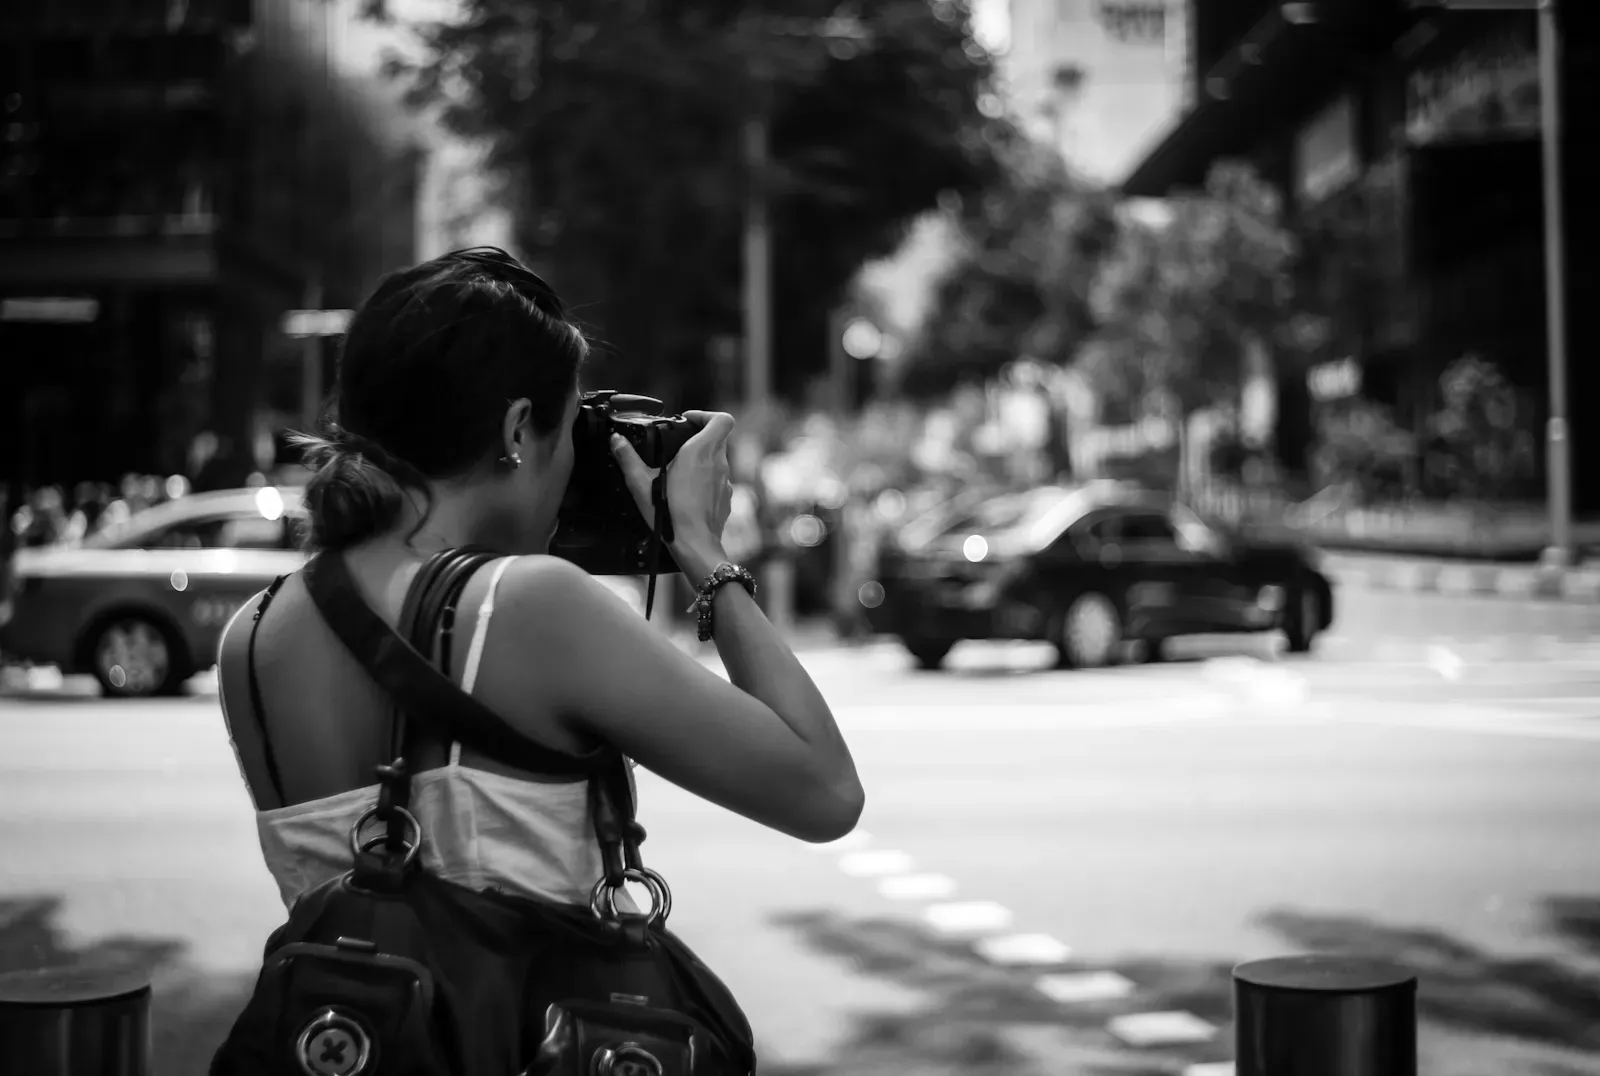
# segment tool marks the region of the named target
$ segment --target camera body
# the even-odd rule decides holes
[[[550,544],[550,554],[569,560],[593,575],[636,575],[650,573],[652,535],[608,443],[613,432],[625,437],[648,467],[663,468],[699,429],[682,415],[662,415],[662,400],[602,390],[583,393],[573,430],[574,466],[560,510],[556,532]],[[672,574],[680,571],[664,542],[659,545],[655,567],[656,574]]]

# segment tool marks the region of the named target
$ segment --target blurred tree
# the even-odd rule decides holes
[[[1442,407],[1427,420],[1428,448],[1425,464],[1430,492],[1438,497],[1489,500],[1537,493],[1530,481],[1538,476],[1534,410],[1526,396],[1509,383],[1497,367],[1478,355],[1468,355],[1451,364],[1439,378]]]
[[[766,0],[757,13],[738,0],[464,0],[459,18],[418,28],[425,48],[421,61],[391,60],[390,72],[409,78],[414,102],[438,110],[451,127],[492,143],[491,164],[512,178],[519,246],[542,267],[603,341],[604,381],[695,399],[709,395],[708,343],[714,335],[740,332],[742,204],[749,181],[766,187],[774,230],[774,387],[791,395],[826,366],[826,317],[863,261],[893,252],[910,221],[936,204],[942,193],[981,190],[994,171],[991,122],[977,106],[991,79],[991,57],[973,40],[966,3],[947,0],[882,0],[850,12],[833,0]],[[770,120],[772,164],[765,175],[748,177],[741,148],[741,124],[757,109]],[[827,30],[826,19],[853,16],[867,37],[853,41]]]
[[[997,181],[978,196],[964,201],[956,215],[964,248],[937,285],[929,319],[899,368],[899,390],[915,399],[941,395],[960,383],[987,381],[1012,362],[1025,357],[1053,364],[1064,363],[1093,329],[1090,295],[1102,257],[1116,245],[1116,225],[1111,197],[1073,178],[1053,148],[1033,142],[1013,127],[999,144]]]
[[[1238,400],[1245,351],[1253,338],[1276,347],[1297,348],[1293,302],[1296,239],[1284,224],[1278,194],[1246,166],[1226,162],[1213,168],[1204,191],[1170,200],[1171,219],[1156,225],[1125,218],[1117,247],[1096,282],[1092,305],[1100,323],[1094,347],[1084,352],[1082,370],[1107,410],[1129,414],[1152,410],[1172,413],[1185,427],[1188,416],[1200,408]]]

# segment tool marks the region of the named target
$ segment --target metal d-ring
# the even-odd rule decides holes
[[[379,807],[374,805],[365,810],[352,827],[350,834],[350,846],[353,857],[359,858],[363,854],[373,850],[388,840],[387,834],[371,838],[363,842],[361,838],[361,831],[366,824],[378,815]],[[419,853],[423,840],[423,830],[415,816],[404,808],[391,807],[411,829],[412,839],[405,843],[401,867],[409,866]]]
[[[624,917],[616,908],[616,892],[629,880],[645,886],[651,895],[651,908],[649,912],[635,917],[642,918],[652,925],[664,923],[671,910],[672,902],[670,891],[664,879],[656,872],[648,868],[625,868],[622,873],[622,882],[614,886],[604,876],[596,883],[591,893],[590,910],[598,919],[614,921]]]

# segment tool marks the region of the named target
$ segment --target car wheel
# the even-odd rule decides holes
[[[920,669],[933,670],[940,668],[945,658],[953,647],[955,641],[917,638],[902,638],[902,642]]]
[[[1078,596],[1065,612],[1056,616],[1052,640],[1058,651],[1058,664],[1065,668],[1094,668],[1108,665],[1113,662],[1123,641],[1121,617],[1115,604],[1103,594],[1091,592]]]
[[[186,679],[185,660],[177,642],[165,627],[145,616],[130,614],[109,619],[98,628],[88,649],[92,671],[106,696],[119,698],[148,697],[177,694]]]
[[[1320,598],[1314,589],[1305,588],[1298,591],[1286,628],[1288,651],[1296,653],[1305,653],[1311,650],[1321,622]]]

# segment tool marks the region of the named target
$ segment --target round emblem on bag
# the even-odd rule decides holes
[[[365,1071],[372,1056],[372,1039],[362,1022],[332,1007],[321,1011],[303,1027],[296,1040],[296,1056],[303,1071],[308,1076],[359,1076]]]
[[[595,1056],[595,1076],[663,1076],[663,1066],[656,1057],[637,1043],[628,1042],[600,1049]]]

